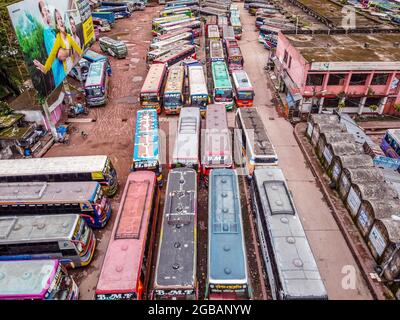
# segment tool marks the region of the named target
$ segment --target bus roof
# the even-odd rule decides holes
[[[159,24],[158,28],[164,28],[173,26],[177,25],[181,25],[186,23],[191,22],[197,21],[197,18],[193,17],[187,17],[187,15],[185,19],[183,19],[175,21],[168,22],[162,23]]]
[[[100,61],[91,63],[89,69],[87,76],[86,82],[85,83],[85,87],[93,86],[97,86],[102,84],[102,81],[107,62],[103,60]]]
[[[157,160],[159,155],[159,146],[158,123],[158,118],[156,110],[152,109],[146,109],[137,111],[136,125],[134,141],[134,149],[133,160],[138,162],[142,161]]]
[[[254,144],[249,142],[247,144],[253,151],[255,156],[276,156],[276,153],[274,147],[269,138],[266,129],[258,112],[256,107],[251,107],[249,108],[239,108],[237,111],[241,119],[243,124],[243,128],[246,132],[248,139],[254,140]]]
[[[282,170],[278,168],[256,168],[254,175],[256,184],[261,200],[261,204],[268,229],[271,238],[270,242],[274,252],[274,259],[277,265],[280,281],[285,294],[289,298],[301,298],[326,297],[326,292],[316,263],[301,222],[298,216],[288,189]],[[290,237],[294,241],[287,241]]]
[[[169,62],[169,60],[173,59],[178,56],[189,51],[193,50],[196,47],[193,45],[183,45],[183,46],[172,49],[167,53],[157,58],[152,62],[155,63],[165,63]]]
[[[189,85],[189,89],[190,95],[208,95],[207,85],[206,80],[204,73],[203,66],[199,65],[189,65],[188,68]]]
[[[233,70],[232,73],[232,77],[234,81],[235,87],[239,90],[253,90],[253,88],[250,80],[247,74],[244,70]]]
[[[213,33],[214,33],[213,36],[217,35],[216,34],[220,35],[219,30],[217,25],[213,24],[209,24],[208,27],[208,37],[213,37],[209,35]]]
[[[232,86],[229,75],[227,67],[225,62],[221,61],[215,61],[217,62],[212,62],[212,73],[214,84],[216,88],[232,88]]]
[[[38,175],[55,174],[103,172],[107,162],[108,156],[104,155],[98,155],[94,156],[81,156],[59,157],[38,158],[18,159],[0,160],[0,177],[15,176]]]
[[[155,18],[151,21],[154,23],[166,21],[167,22],[175,21],[180,20],[186,19],[189,17],[185,14],[177,14],[175,15],[166,16],[162,17]]]
[[[73,202],[76,203],[86,201],[93,201],[100,186],[99,182],[93,181],[81,181],[77,182],[27,182],[5,183],[0,183],[0,205],[21,203],[22,204],[49,203],[69,203]]]
[[[150,44],[150,48],[155,49],[170,45],[178,41],[185,40],[189,37],[192,37],[192,33],[190,32],[184,32],[168,39],[156,42]]]
[[[181,159],[191,159],[198,158],[198,149],[200,126],[200,111],[198,107],[185,107],[181,108],[179,117],[178,126],[178,130],[175,143],[173,155],[173,161],[175,162]]]
[[[27,260],[5,261],[0,261],[0,300],[7,299],[43,299],[57,271],[59,264],[59,260],[48,259],[44,260]]]
[[[162,27],[163,32],[170,32],[176,30],[178,30],[184,28],[189,28],[194,29],[201,26],[201,22],[197,20],[193,21],[192,21],[181,24],[166,27]]]
[[[182,66],[173,66],[169,68],[169,70],[168,75],[164,91],[164,95],[168,93],[182,93],[183,88],[184,74],[184,67]]]
[[[224,25],[223,28],[223,39],[235,39],[235,37],[234,30],[232,26]]]
[[[237,176],[235,171],[231,169],[219,169],[217,170],[212,170],[210,175],[209,192],[209,240],[208,259],[209,267],[208,269],[210,282],[217,282],[229,283],[230,281],[235,283],[242,282],[247,283],[247,270],[245,246],[244,240],[240,199],[240,194]]]
[[[218,16],[218,25],[220,26],[224,25],[228,25],[228,18],[225,16],[220,16],[222,15]]]
[[[230,20],[232,27],[239,26],[241,26],[241,23],[239,17],[235,16],[231,16],[230,19]]]
[[[207,106],[206,117],[206,129],[204,132],[204,136],[202,158],[202,164],[208,167],[232,166],[232,158],[231,135],[228,125],[227,119],[226,108],[218,104],[211,104]]]
[[[184,45],[189,45],[190,43],[190,41],[184,40],[179,40],[181,41],[173,42],[171,45],[165,46],[162,47],[148,52],[148,53],[149,56],[153,55],[157,57],[161,57],[160,56],[169,52],[173,49],[180,47]]]
[[[163,81],[164,76],[166,71],[166,66],[163,64],[151,64],[148,73],[142,87],[141,92],[158,92]]]
[[[108,60],[108,58],[107,57],[96,52],[92,50],[88,50],[83,54],[83,58],[90,61],[91,62],[95,62],[103,60]]]
[[[83,221],[78,214],[58,214],[57,215],[35,216],[37,215],[27,216],[22,216],[14,217],[16,216],[0,217],[0,245],[12,243],[28,243],[38,241],[55,241],[69,239],[73,236],[74,231],[78,221]]]
[[[242,56],[242,54],[240,48],[241,47],[228,47],[228,57],[233,56]]]
[[[96,290],[96,294],[127,292],[136,292],[138,276],[139,266],[142,261],[142,256],[146,245],[148,225],[152,208],[152,204],[154,196],[155,178],[155,173],[150,171],[137,171],[129,174],[125,188],[122,195],[120,204],[102,267]]]
[[[116,40],[112,38],[104,36],[102,37],[100,37],[99,41],[109,45],[119,46],[124,45],[125,47],[125,43],[124,42],[120,40]]]
[[[218,40],[211,40],[210,43],[210,56],[211,60],[218,59],[224,60],[224,53],[222,41]]]
[[[163,221],[158,254],[157,264],[155,274],[155,287],[184,287],[193,288],[195,284],[196,272],[196,247],[195,249],[196,235],[197,191],[197,173],[193,169],[185,168],[173,169],[169,172],[166,193],[166,197],[163,215]],[[176,228],[178,224],[183,226]],[[181,246],[175,246],[178,242]]]

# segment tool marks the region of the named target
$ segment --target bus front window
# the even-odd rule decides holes
[[[77,232],[77,236],[72,239],[75,246],[78,251],[80,256],[84,256],[86,253],[89,240],[90,230],[87,224],[82,221],[80,224],[80,229],[78,233]]]
[[[202,106],[207,105],[208,101],[208,96],[193,95],[191,98],[192,102],[192,105],[197,106]]]
[[[252,100],[254,97],[254,92],[250,91],[242,91],[238,92],[238,99],[241,100]]]
[[[140,96],[140,98],[142,102],[153,103],[157,103],[159,102],[159,98],[157,94],[155,93],[142,93]]]
[[[228,101],[232,100],[232,90],[228,89],[219,89],[215,90],[215,101],[219,102]]]
[[[169,94],[165,95],[164,100],[164,104],[167,106],[171,106],[171,107],[175,106],[179,106],[182,105],[182,96],[178,93],[174,94]]]
[[[100,86],[96,86],[94,87],[90,87],[85,89],[86,95],[88,97],[98,97],[103,95],[104,93],[101,87]]]
[[[59,266],[52,282],[45,296],[45,300],[67,300],[71,297],[73,288],[73,281],[63,268],[59,264]]]

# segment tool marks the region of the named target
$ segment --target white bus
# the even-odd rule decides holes
[[[157,49],[159,49],[167,47],[179,41],[186,40],[186,41],[190,41],[190,44],[193,44],[193,36],[191,32],[186,32],[166,40],[160,41],[153,43],[150,44],[150,48],[154,50]]]
[[[207,88],[207,84],[204,72],[203,65],[189,65],[187,71],[188,69],[189,89],[189,105],[196,107],[199,107],[202,115],[205,114],[209,101],[209,97]]]

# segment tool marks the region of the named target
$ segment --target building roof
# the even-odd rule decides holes
[[[361,34],[337,34],[291,35],[287,34],[285,35],[291,45],[295,47],[308,62],[313,62],[311,65],[311,70],[317,70],[322,67],[315,63],[322,62],[329,63],[329,67],[325,65],[328,70],[335,70],[335,64],[346,62],[373,62],[374,64],[368,64],[365,68],[382,69],[384,65],[389,70],[400,70],[400,49],[394,45],[399,42],[400,38],[398,33],[387,34],[389,33]],[[365,43],[368,43],[368,47],[364,47]]]
[[[388,234],[389,239],[391,242],[398,243],[400,242],[400,216],[396,216],[392,215],[391,217],[380,219],[380,221],[385,227]]]

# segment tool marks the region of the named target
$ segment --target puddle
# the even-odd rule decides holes
[[[140,76],[137,76],[133,77],[132,81],[135,82],[141,82],[143,79],[144,78]]]
[[[139,63],[140,59],[138,58],[131,58],[130,61],[135,64]]]

